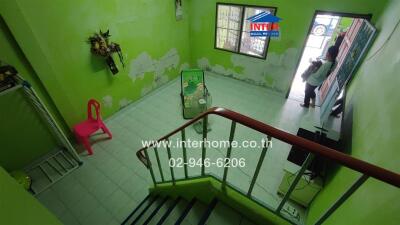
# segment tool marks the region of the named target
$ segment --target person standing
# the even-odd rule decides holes
[[[335,65],[337,54],[338,56],[338,48],[335,46],[330,46],[326,54],[326,60],[315,73],[312,73],[306,80],[304,103],[300,104],[300,106],[307,108],[310,106],[310,99],[311,101],[311,106],[315,108],[315,100],[316,96],[315,91],[316,88],[323,83],[323,82],[328,76],[332,70]]]

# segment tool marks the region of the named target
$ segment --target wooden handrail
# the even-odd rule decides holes
[[[158,142],[165,141],[165,140],[201,119],[211,114],[221,116],[272,137],[295,146],[297,146],[306,151],[327,158],[356,171],[397,187],[400,187],[400,174],[388,170],[348,155],[341,152],[319,144],[317,143],[273,127],[261,122],[236,112],[220,107],[213,107],[171,132],[161,138],[157,142],[150,144],[150,145],[139,150],[136,154],[141,161],[147,166],[146,157],[145,159],[144,151],[149,148],[154,146]]]

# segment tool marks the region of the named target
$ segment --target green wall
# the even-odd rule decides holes
[[[24,190],[22,186],[15,181],[1,166],[0,169],[0,224],[15,225],[29,224],[34,225],[61,225],[62,223],[30,194]]]
[[[42,82],[65,120],[70,127],[85,118],[86,104],[90,98],[96,98],[103,103],[103,117],[107,117],[129,103],[138,99],[153,89],[178,76],[181,67],[189,67],[189,34],[186,2],[184,2],[185,11],[184,20],[175,21],[175,1],[155,0],[138,1],[120,0],[97,1],[93,0],[80,1],[44,0],[39,1],[23,0],[9,1],[3,0],[0,12]],[[120,72],[115,77],[110,73],[103,60],[90,54],[90,46],[87,41],[88,37],[100,29],[105,30],[110,29],[111,41],[120,44],[125,58],[126,68],[122,68],[119,62]]]
[[[399,116],[400,112],[399,98],[400,94],[398,87],[400,83],[400,57],[399,52],[400,28],[393,29],[400,18],[400,1],[392,0],[376,24],[379,34],[368,54],[348,88],[346,106],[346,116],[352,116],[353,120],[352,131],[351,154],[356,157],[396,172],[400,172],[399,164],[400,156],[398,149],[400,142]],[[370,178],[325,224],[327,225],[350,224],[374,225],[379,224],[392,225],[399,224],[400,218],[399,210],[400,206],[400,193],[399,189]],[[359,175],[342,167],[318,196],[311,206],[307,224],[312,224],[334,200],[350,186]]]
[[[55,140],[49,131],[49,127],[45,124],[31,103],[25,95],[22,89],[20,89],[0,96],[0,134],[1,140],[0,161],[0,165],[9,171],[20,169],[25,166],[33,160],[50,151],[55,149],[57,144]],[[32,68],[28,62],[2,19],[0,17],[0,61],[14,65],[23,76],[27,80],[34,86],[44,102],[62,124],[62,120],[54,106],[50,98],[41,84]]]
[[[203,68],[208,68],[213,71],[222,75],[229,76],[252,83],[268,87],[285,94],[291,84],[291,80],[294,74],[308,30],[310,24],[312,20],[315,10],[321,10],[364,14],[373,13],[373,19],[378,17],[382,10],[386,1],[380,1],[379,5],[376,0],[341,0],[331,1],[309,0],[284,1],[280,0],[250,0],[246,1],[240,0],[232,0],[228,1],[224,0],[192,0],[190,12],[190,34],[191,60],[192,64],[197,65]],[[215,26],[216,2],[224,2],[277,7],[277,16],[283,19],[280,23],[281,35],[278,39],[271,39],[266,60],[258,59],[214,49]]]

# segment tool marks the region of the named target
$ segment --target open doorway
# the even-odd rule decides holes
[[[364,15],[348,14],[317,11],[310,26],[309,32],[303,50],[302,55],[297,68],[290,88],[287,94],[288,98],[301,102],[303,101],[304,97],[305,82],[303,80],[301,76],[309,66],[312,61],[319,60],[324,60],[327,50],[330,46],[334,45],[339,36],[343,36],[352,24],[355,18],[363,18],[370,19],[370,15]],[[317,100],[317,105],[319,104]]]

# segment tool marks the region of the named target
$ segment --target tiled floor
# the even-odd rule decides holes
[[[113,139],[94,144],[94,156],[81,155],[84,163],[80,168],[38,196],[38,199],[67,225],[84,224],[120,224],[125,218],[147,194],[147,189],[152,183],[148,172],[135,156],[135,152],[140,149],[142,140],[154,140],[173,130],[185,122],[182,116],[179,94],[181,89],[178,78],[120,111],[106,121],[107,125],[113,133]],[[213,106],[225,107],[292,133],[296,133],[299,127],[309,128],[318,123],[318,108],[303,109],[299,106],[299,102],[292,100],[286,100],[283,96],[267,89],[231,79],[207,73],[206,82],[213,98]],[[286,160],[290,146],[273,139],[273,147],[269,149],[253,192],[254,196],[274,206],[280,198],[275,194],[283,176],[283,166]],[[246,159],[246,167],[229,170],[228,181],[242,190],[247,190],[251,177],[260,154],[260,149],[245,150],[241,149],[234,149],[232,157],[242,157]],[[212,130],[209,134],[209,140],[228,139],[230,122],[226,120],[211,116],[209,120]],[[235,137],[236,140],[250,139],[260,141],[261,135],[238,124]],[[226,150],[209,149],[206,155],[211,158],[224,157]],[[187,138],[199,140],[200,136],[191,128],[187,128]],[[191,149],[188,153],[188,157],[200,157],[200,149]],[[222,168],[210,168],[206,170],[218,176],[222,175]],[[194,168],[189,171],[191,175],[200,174],[200,168]],[[172,149],[173,157],[181,156],[180,149]],[[163,163],[165,176],[168,177],[167,162]],[[177,177],[183,177],[183,169],[175,172]],[[166,152],[160,149],[160,157],[166,159]],[[157,180],[161,176],[156,172]]]

